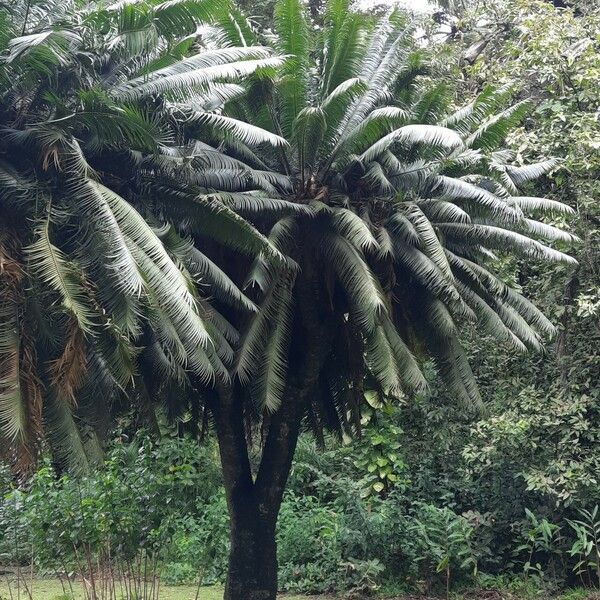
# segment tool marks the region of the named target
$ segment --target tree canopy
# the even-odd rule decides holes
[[[483,404],[464,344],[472,330],[494,337],[507,352],[539,351],[556,327],[504,273],[503,261],[560,265],[568,275],[578,264],[567,252],[577,237],[566,228],[573,207],[538,193],[536,183],[562,167],[546,144],[543,154],[517,152],[507,142],[533,105],[509,77],[502,86],[478,85],[459,103],[451,77],[436,78],[435,52],[414,42],[419,24],[399,9],[369,17],[352,10],[348,0],[329,0],[323,8],[296,0],[276,0],[272,29],[259,31],[237,7],[214,0],[142,0],[105,5],[75,1],[49,5],[23,0],[0,11],[0,282],[0,430],[4,451],[21,471],[32,465],[45,442],[59,465],[79,473],[101,458],[102,436],[119,410],[132,410],[139,423],[158,433],[157,408],[197,430],[215,427],[232,530],[226,599],[270,600],[277,592],[276,523],[301,428],[311,428],[321,445],[328,430],[336,435],[360,433],[363,408],[428,394],[422,366],[431,360],[450,397],[466,411],[482,411]],[[478,41],[474,59],[463,60],[462,71],[488,48]],[[254,443],[260,457],[249,460]]]

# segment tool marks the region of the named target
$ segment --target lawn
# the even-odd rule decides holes
[[[49,579],[35,579],[33,583],[32,594],[34,600],[56,600],[65,596],[59,580]],[[160,600],[195,600],[197,591],[196,586],[169,586],[161,585]],[[17,591],[15,582],[11,580],[10,589],[7,581],[5,577],[0,582],[0,600],[17,600]],[[223,590],[219,587],[201,587],[199,600],[223,600]],[[284,594],[280,596],[286,600],[319,600],[314,596],[310,597]],[[75,600],[83,600],[84,596],[81,583],[74,583]],[[21,584],[19,600],[28,600],[28,595]],[[26,585],[32,585],[29,580]]]
[[[523,595],[488,589],[451,594],[452,600],[546,600],[547,596],[541,593],[533,595],[529,594]],[[55,579],[46,579],[38,578],[33,581],[32,595],[34,600],[66,600],[60,582]],[[168,586],[162,585],[160,591],[160,600],[195,600],[197,591],[196,586]],[[22,585],[19,596],[12,576],[10,590],[5,576],[0,575],[0,600],[30,600]],[[600,593],[587,590],[572,590],[562,595],[551,600],[600,600]],[[212,586],[200,588],[199,600],[222,600],[223,594],[222,587]],[[333,600],[333,596],[308,596],[289,594],[281,594],[277,597],[283,600]],[[440,597],[431,598],[418,595],[394,596],[394,600],[441,600]],[[84,594],[80,583],[74,583],[75,600],[84,600]],[[344,596],[335,596],[339,600],[344,600]],[[385,595],[386,599],[390,600],[390,596]],[[382,596],[378,600],[385,600]]]

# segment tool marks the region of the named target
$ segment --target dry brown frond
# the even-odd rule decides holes
[[[69,400],[72,406],[76,406],[76,393],[81,385],[87,369],[86,344],[84,336],[82,331],[74,320],[70,320],[67,330],[67,340],[63,351],[60,357],[54,360],[49,363],[49,373],[51,382],[61,396]]]

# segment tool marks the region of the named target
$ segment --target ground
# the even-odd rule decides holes
[[[451,600],[548,600],[544,594],[523,597],[495,590],[479,590],[475,591],[451,594]],[[66,600],[62,587],[59,581],[51,579],[34,579],[32,588],[29,580],[28,585],[32,594],[33,600]],[[160,594],[160,600],[196,600],[197,586],[167,586],[161,585]],[[6,577],[0,574],[0,600],[29,600],[29,596],[22,586],[18,591],[13,581],[9,587]],[[587,590],[572,590],[552,600],[600,600],[600,593]],[[198,596],[198,600],[222,600],[223,594],[222,588],[216,587],[202,587]],[[335,599],[330,596],[306,596],[290,594],[280,594],[281,600],[348,600],[343,596],[339,596]],[[439,598],[427,598],[423,596],[416,596],[409,595],[386,600],[442,600]],[[83,592],[80,584],[74,584],[75,600],[84,600]]]
[[[59,581],[48,579],[37,579],[33,581],[32,592],[33,600],[64,600],[64,594],[63,589]],[[195,600],[197,591],[196,586],[169,586],[161,585],[160,600]],[[30,600],[22,585],[19,594],[15,583],[11,581],[10,590],[6,579],[1,579],[0,584],[0,600]],[[215,587],[202,587],[197,600],[223,600],[223,588]],[[320,600],[314,596],[310,597],[294,595],[281,595],[284,600]],[[80,584],[74,584],[75,600],[83,600],[84,596]],[[31,588],[31,584],[28,580],[27,585]]]

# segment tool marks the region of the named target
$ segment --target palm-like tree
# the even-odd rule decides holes
[[[143,383],[145,370],[178,378],[187,369],[205,384],[226,377],[235,331],[218,311],[208,308],[206,298],[212,294],[246,310],[256,309],[219,268],[161,221],[161,213],[154,211],[153,199],[162,193],[152,165],[182,152],[177,115],[193,102],[196,121],[211,130],[211,113],[225,101],[244,92],[237,81],[258,69],[267,71],[278,64],[265,47],[219,48],[199,36],[199,26],[229,14],[221,0],[144,0],[106,5],[75,0],[48,3],[27,0],[0,4],[0,348],[0,444],[25,468],[32,464],[44,435],[58,460],[81,470],[98,456],[98,438],[112,407],[128,397],[138,403],[142,414],[153,415],[147,404],[154,391]],[[198,198],[193,205],[205,235],[257,252],[271,247],[267,239],[215,198]],[[193,149],[187,148],[181,161],[194,163]]]
[[[275,51],[288,57],[277,77],[254,77],[246,97],[228,102],[225,113],[209,118],[224,135],[203,156],[202,169],[179,170],[180,184],[165,190],[165,198],[179,198],[182,204],[210,193],[262,231],[285,260],[275,261],[264,252],[246,268],[243,261],[236,278],[260,308],[243,321],[243,336],[236,354],[233,384],[219,387],[217,397],[201,388],[192,401],[208,396],[219,440],[232,527],[230,566],[225,598],[275,598],[276,589],[275,524],[301,425],[305,422],[321,436],[324,429],[351,433],[360,426],[360,408],[367,390],[387,399],[426,388],[419,361],[430,356],[456,399],[472,407],[482,403],[459,336],[463,326],[478,325],[513,350],[537,349],[554,327],[532,304],[493,273],[496,257],[508,254],[535,260],[575,262],[546,242],[570,242],[571,235],[534,217],[552,213],[569,213],[568,206],[526,194],[527,183],[557,167],[553,159],[525,166],[515,164],[515,154],[501,147],[507,133],[522,119],[528,106],[524,102],[506,108],[510,92],[487,89],[467,106],[452,112],[446,86],[419,83],[424,68],[421,53],[414,50],[411,26],[395,13],[375,24],[349,10],[347,0],[329,0],[323,30],[311,31],[301,0],[279,0],[275,8]],[[260,423],[262,458],[256,474],[251,471],[247,441],[248,421]],[[235,45],[252,44],[251,31],[240,27],[221,32],[221,39]],[[174,168],[164,162],[158,168],[168,173]],[[187,107],[186,118],[194,119],[193,107]]]
[[[275,598],[277,584],[275,534],[276,519],[303,420],[317,432],[357,430],[366,389],[388,399],[426,388],[418,361],[431,356],[457,399],[476,406],[481,401],[459,337],[460,328],[476,322],[514,349],[537,348],[553,327],[537,309],[493,273],[497,253],[570,262],[570,257],[536,239],[569,241],[569,234],[528,216],[569,211],[564,205],[520,193],[520,187],[557,166],[554,161],[516,167],[512,153],[499,149],[506,134],[525,113],[525,103],[503,109],[509,94],[487,90],[466,107],[452,113],[444,86],[418,84],[425,67],[413,48],[411,27],[396,13],[375,24],[349,10],[346,0],[330,0],[322,29],[312,32],[300,0],[278,0],[274,47],[285,63],[255,44],[252,30],[240,14],[209,0],[139,0],[101,9],[76,2],[45,12],[29,1],[0,12],[0,116],[4,133],[0,145],[0,278],[0,423],[4,437],[20,447],[22,457],[32,456],[43,423],[57,455],[84,462],[95,445],[71,417],[77,400],[76,420],[98,424],[107,403],[129,396],[151,417],[151,398],[161,392],[170,409],[213,416],[219,441],[232,528],[227,598]],[[263,435],[260,467],[252,473],[247,444],[248,423],[259,423]],[[198,23],[211,17],[218,26],[203,30],[204,51],[199,51]],[[249,76],[249,93],[235,81]]]

